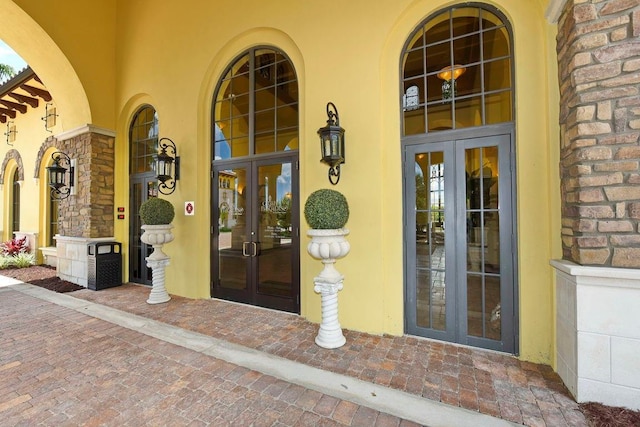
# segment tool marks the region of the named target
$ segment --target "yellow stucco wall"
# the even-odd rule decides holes
[[[44,167],[50,164],[50,156],[53,150],[49,150],[35,178],[35,166],[41,144],[52,134],[61,130],[61,126],[58,122],[51,129],[51,133],[45,130],[44,123],[40,118],[45,116],[45,102],[40,98],[38,108],[28,107],[28,114],[17,114],[15,119],[11,119],[17,132],[12,146],[7,143],[6,130],[6,124],[0,124],[0,164],[4,161],[11,150],[16,150],[19,154],[23,167],[23,180],[20,186],[20,231],[38,233],[38,247],[45,245],[48,237],[46,230],[46,213],[49,190],[47,186],[42,184],[46,180]],[[9,235],[10,207],[13,195],[12,188],[13,174],[18,165],[15,160],[8,160],[4,172],[4,183],[1,189],[3,205],[4,209],[0,213],[2,234],[1,238],[4,242],[14,236]]]
[[[18,29],[0,30],[0,36],[30,63],[54,95],[62,114],[68,112],[64,130],[89,122],[116,131],[116,206],[128,206],[128,128],[134,112],[146,102],[158,110],[160,135],[175,140],[182,163],[182,174],[175,193],[167,197],[176,206],[175,241],[165,248],[172,261],[166,272],[169,292],[200,299],[209,296],[211,102],[217,82],[226,66],[243,50],[261,44],[276,46],[290,56],[298,75],[300,98],[300,204],[315,189],[329,187],[326,167],[319,162],[316,130],[326,122],[325,104],[330,100],[339,108],[341,125],[347,130],[346,162],[337,189],[345,194],[350,204],[351,253],[336,266],[346,277],[340,296],[340,323],[346,328],[376,333],[402,334],[404,329],[403,294],[402,187],[399,110],[399,57],[406,39],[424,18],[454,2],[437,0],[403,0],[385,1],[345,0],[332,4],[283,0],[274,3],[239,0],[230,8],[211,1],[174,2],[134,1],[60,2],[32,0],[0,0],[0,11],[6,7],[33,28],[43,28],[38,36],[58,49],[45,64],[35,42],[27,42]],[[553,313],[552,272],[547,260],[557,255],[559,214],[557,159],[557,84],[554,45],[555,28],[545,22],[541,0],[497,0],[487,2],[499,8],[509,19],[514,31],[516,102],[516,131],[520,340],[520,357],[531,361],[551,362]],[[320,297],[313,292],[312,278],[321,270],[321,264],[306,254],[306,223],[301,229],[301,314],[317,323],[320,319]],[[115,221],[115,238],[127,244],[128,222]],[[195,201],[195,216],[183,215],[184,201]],[[58,71],[61,63],[73,67],[69,76]]]

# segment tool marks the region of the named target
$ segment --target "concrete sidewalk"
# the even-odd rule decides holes
[[[377,352],[369,345],[360,346],[347,330],[347,344],[353,352],[319,349],[305,344],[314,335],[315,327],[296,316],[221,301],[174,298],[167,304],[152,307],[144,303],[148,288],[129,285],[99,292],[81,291],[70,294],[58,294],[29,285],[17,284],[0,289],[0,310],[16,310],[15,318],[27,322],[21,328],[32,329],[29,312],[50,316],[54,311],[63,322],[44,322],[63,325],[73,318],[74,332],[71,339],[82,348],[82,356],[70,355],[64,359],[81,361],[94,351],[86,342],[93,342],[94,327],[99,320],[100,329],[109,331],[107,335],[121,347],[123,341],[135,347],[121,350],[105,359],[102,346],[97,354],[105,366],[111,366],[128,355],[159,348],[184,355],[170,357],[172,365],[195,359],[216,369],[200,370],[198,376],[255,392],[246,409],[212,419],[202,415],[201,411],[171,410],[174,401],[195,400],[209,417],[228,406],[189,387],[179,387],[180,381],[172,383],[184,395],[180,398],[165,396],[153,387],[145,392],[161,396],[162,415],[151,413],[156,405],[137,405],[138,411],[144,410],[145,418],[133,417],[132,410],[107,408],[114,412],[104,420],[106,424],[154,425],[154,419],[161,420],[171,415],[179,417],[173,425],[208,424],[250,425],[252,421],[264,425],[384,425],[475,426],[512,425],[509,421],[478,412],[442,403],[394,386],[392,379],[383,385],[379,374],[373,375],[373,380],[363,379],[348,369],[341,373],[339,355],[347,356],[351,367],[357,365],[358,355],[375,372],[370,355]],[[515,421],[531,425],[587,425],[574,402],[555,390],[543,395],[539,389],[529,387],[531,396],[521,392],[515,396],[526,399],[541,412],[541,419],[532,417]],[[30,402],[20,400],[23,395],[12,389],[11,400],[3,397],[4,387],[0,393],[0,419],[4,419],[3,408],[18,417],[25,414],[15,409]],[[326,353],[325,361],[334,360],[327,368],[311,359],[287,357],[283,349],[288,346],[305,349],[311,354]],[[0,370],[16,362],[11,345],[5,343],[3,333],[0,354]],[[107,367],[106,377],[140,376],[140,367],[128,368],[118,366],[115,373]],[[185,366],[166,366],[157,374],[162,378],[182,370]],[[279,405],[278,417],[253,410],[256,406],[273,408]],[[97,389],[86,391],[95,403],[95,395],[107,393],[104,385],[96,384]],[[147,382],[163,384],[163,379],[153,379],[154,373],[144,374]],[[248,331],[253,340],[232,334],[233,330]],[[398,366],[404,357],[401,338],[398,342]],[[217,315],[212,327],[211,311],[214,304]],[[393,354],[395,339],[391,338],[391,345],[386,354]],[[121,305],[123,310],[105,306],[107,300],[114,306]],[[46,328],[34,334],[50,336]],[[50,368],[56,373],[57,364],[50,361]],[[278,340],[276,330],[287,334]],[[28,413],[37,412],[37,405],[30,407]],[[379,369],[390,368],[381,360]],[[107,388],[119,384],[107,380]],[[91,302],[86,299],[101,299],[103,303]],[[97,369],[101,366],[92,360],[91,366]],[[280,401],[286,393],[286,408]],[[535,401],[536,393],[546,400]],[[284,347],[274,346],[276,342],[285,343]],[[0,326],[5,330],[4,320],[0,320]],[[10,373],[17,366],[4,369]],[[220,336],[209,332],[215,328]],[[125,391],[137,385],[134,381]],[[288,415],[293,410],[299,417]],[[511,398],[504,402],[509,408]],[[128,394],[146,393],[142,390]],[[257,391],[251,387],[265,387]]]

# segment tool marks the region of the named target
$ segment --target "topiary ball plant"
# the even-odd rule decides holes
[[[305,218],[307,222],[312,229],[339,229],[344,227],[349,217],[349,209],[347,201],[344,195],[337,191],[329,189],[320,189],[310,194],[305,204],[304,211]]]
[[[175,212],[173,205],[169,201],[155,197],[151,197],[141,204],[139,212],[143,224],[148,225],[153,225],[170,224],[174,218]]]

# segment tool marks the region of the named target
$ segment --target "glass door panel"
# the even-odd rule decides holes
[[[448,219],[453,217],[454,203],[449,202],[453,197],[453,169],[445,166],[448,159],[453,158],[453,145],[445,148],[443,144],[431,144],[407,148],[405,171],[408,181],[412,184],[407,190],[408,205],[412,207],[407,209],[407,224],[411,224],[404,230],[407,243],[407,298],[408,332],[439,339],[450,339],[455,318],[452,306],[455,302],[455,290],[451,286],[450,274],[454,263],[449,266],[446,262],[447,254],[453,250],[453,242],[446,232]]]
[[[231,169],[218,171],[218,270],[218,282],[221,289],[243,291],[247,290],[247,278],[249,257],[247,255],[251,249],[248,243],[248,233],[246,197],[247,189],[247,170],[244,166]]]
[[[444,153],[439,151],[415,154],[416,208],[416,284],[417,288],[416,309],[418,325],[439,330],[445,330],[446,324],[445,262],[444,203]]]
[[[405,207],[406,286],[405,303],[408,333],[502,351],[513,352],[515,347],[514,322],[515,287],[512,243],[513,223],[510,162],[511,134],[419,144],[405,147],[405,176],[406,180]]]
[[[291,213],[292,201],[291,163],[283,163],[271,164],[258,167],[258,203],[260,207],[258,230],[259,247],[258,252],[258,275],[257,290],[259,294],[283,297],[291,297],[293,281],[291,264],[292,260],[292,217]]]
[[[141,204],[151,197],[157,197],[158,193],[157,188],[157,181],[154,173],[150,173],[132,175],[130,182],[130,211],[132,212],[130,220],[129,245],[129,281],[135,283],[147,285],[152,285],[152,276],[151,269],[147,266],[146,257],[150,256],[153,250],[152,246],[144,244],[140,239],[142,232],[142,223],[138,212]]]
[[[496,321],[501,307],[500,294],[500,256],[499,222],[500,212],[498,208],[499,186],[498,178],[500,174],[497,146],[465,149],[466,200],[467,236],[467,326],[469,335],[500,340],[500,323],[495,321],[495,328],[489,328],[492,316]]]
[[[284,311],[299,312],[299,228],[297,171],[293,170],[298,154],[290,154],[276,158],[251,161],[233,161],[224,166],[214,166],[214,174],[218,182],[217,193],[213,194],[214,206],[214,216],[218,222],[213,227],[212,296]]]

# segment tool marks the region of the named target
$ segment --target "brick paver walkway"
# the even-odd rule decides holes
[[[8,288],[0,288],[0,426],[104,426],[250,426],[416,426],[414,423],[312,390],[175,345],[145,335]],[[140,298],[138,304],[144,304],[143,288],[128,286],[114,292],[94,293],[81,291],[78,296],[123,300]],[[180,317],[179,312],[195,301],[175,298],[168,304],[156,307],[156,313],[165,312]]]
[[[376,336],[345,330],[346,345],[338,349],[328,350],[318,347],[314,341],[318,326],[294,315],[216,300],[197,300],[175,297],[164,305],[146,305],[149,288],[133,285],[124,286],[100,291],[80,290],[71,295],[248,347],[312,366],[353,377],[413,394],[530,426],[586,426],[585,418],[559,378],[550,367],[521,361],[511,356],[444,343],[410,337]]]

